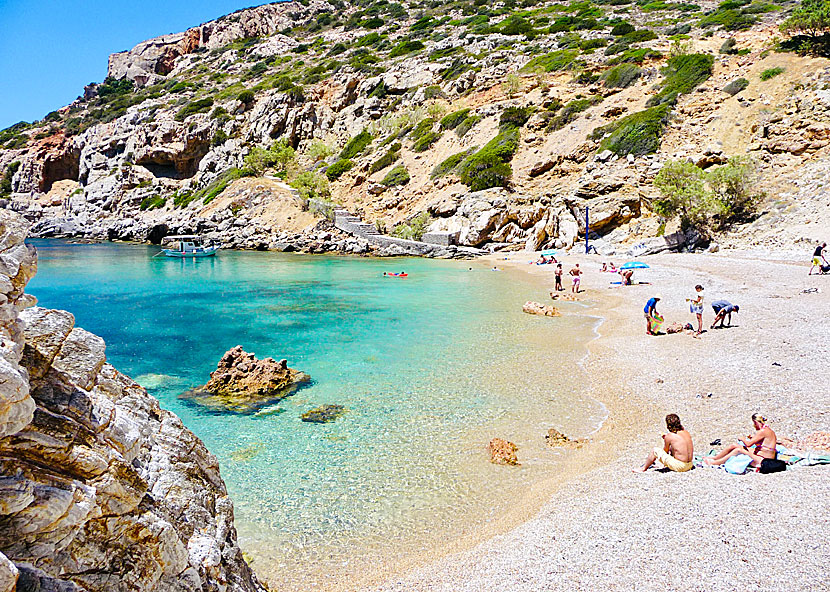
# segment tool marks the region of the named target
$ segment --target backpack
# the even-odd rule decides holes
[[[759,473],[766,474],[780,472],[786,470],[786,464],[784,461],[776,459],[766,459],[766,458],[762,460],[759,470]]]

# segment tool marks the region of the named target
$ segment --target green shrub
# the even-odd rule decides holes
[[[349,159],[342,158],[330,166],[326,170],[326,176],[331,181],[335,181],[346,172],[353,168],[354,162]]]
[[[714,58],[710,55],[702,54],[687,54],[673,57],[669,59],[666,66],[663,70],[664,77],[661,90],[646,103],[650,106],[665,104],[673,105],[676,101],[678,96],[689,92],[711,76]]]
[[[410,180],[410,176],[403,164],[399,164],[389,171],[382,180],[380,183],[388,187],[395,186],[401,186],[407,184]]]
[[[118,79],[111,77],[107,77],[97,88],[99,97],[104,97],[112,95],[125,95],[133,92],[134,88],[134,81],[126,78]]]
[[[397,142],[391,146],[387,152],[370,165],[370,173],[374,173],[388,167],[400,158],[400,154],[401,144]]]
[[[455,129],[456,134],[459,138],[463,138],[469,131],[483,119],[483,117],[479,115],[470,115],[464,119]]]
[[[188,104],[178,111],[175,117],[176,121],[183,121],[188,117],[195,114],[207,112],[213,104],[213,98],[205,98],[194,101]]]
[[[215,147],[224,144],[229,138],[228,134],[223,130],[219,128],[214,134],[211,140],[211,146]]]
[[[657,34],[653,31],[648,29],[638,30],[632,31],[623,36],[623,40],[624,40],[630,43],[635,43],[649,41],[657,38]]]
[[[161,208],[166,204],[167,198],[158,195],[154,195],[143,199],[139,207],[141,211],[150,210]]]
[[[295,150],[288,143],[287,139],[281,138],[273,143],[273,145],[267,150],[260,147],[254,147],[244,159],[246,166],[260,176],[266,168],[273,167],[284,171],[295,160],[296,156]]]
[[[431,118],[425,118],[418,123],[409,133],[410,139],[417,141],[422,137],[432,132],[434,126],[435,120]]]
[[[722,9],[722,8],[702,18],[699,22],[700,27],[720,26],[729,31],[734,31],[746,29],[753,25],[757,19],[750,14],[747,14],[740,10],[732,9]]]
[[[520,107],[511,106],[504,109],[500,115],[499,122],[500,129],[506,126],[513,126],[519,128],[523,127],[533,113],[534,110],[532,106]]]
[[[627,22],[623,21],[613,26],[611,30],[611,35],[615,36],[620,37],[635,31],[635,27]]]
[[[511,36],[527,34],[533,31],[533,26],[528,20],[521,16],[515,14],[510,16],[501,23],[500,32],[505,35]]]
[[[430,148],[437,140],[441,138],[441,133],[431,131],[418,138],[413,144],[412,150],[415,152],[423,152]]]
[[[647,48],[638,48],[636,49],[629,49],[625,51],[620,55],[608,61],[608,65],[614,65],[622,63],[631,63],[642,64],[646,59],[659,58],[663,55],[658,51]]]
[[[445,116],[440,120],[439,124],[442,130],[454,129],[466,119],[471,110],[472,109],[466,108],[451,113]]]
[[[431,221],[431,217],[426,211],[412,218],[408,224],[403,223],[396,225],[390,234],[394,237],[409,240],[420,241],[427,229]]]
[[[671,105],[663,104],[628,115],[595,130],[590,137],[597,139],[602,138],[599,148],[600,152],[607,149],[621,156],[629,154],[636,156],[655,152],[659,147],[662,134],[668,121]]]
[[[471,149],[453,155],[436,165],[431,172],[430,177],[433,179],[437,179],[453,172],[464,159],[475,151],[475,149]]]
[[[326,177],[319,173],[306,171],[301,173],[290,183],[292,187],[298,190],[301,199],[307,204],[309,199],[318,199],[325,200],[329,199],[331,195],[328,181]]]
[[[582,51],[586,52],[595,49],[607,46],[607,40],[600,38],[595,39],[591,39],[585,40],[579,43],[579,47]]]
[[[799,53],[804,54],[812,53],[822,56],[830,56],[830,8],[825,0],[802,0],[801,5],[795,8],[790,15],[780,26],[781,31],[794,36],[781,44],[783,48],[788,50],[797,49]]]
[[[749,81],[744,78],[739,78],[728,83],[723,89],[723,93],[724,92],[732,96],[737,94],[742,91],[749,86]]]
[[[179,208],[187,207],[191,202],[195,200],[197,196],[194,192],[186,190],[177,191],[177,192],[173,194],[173,201],[174,207]]]
[[[239,101],[247,105],[252,104],[256,96],[252,90],[245,90],[240,92],[237,98]]]
[[[766,81],[777,76],[785,71],[785,69],[781,67],[776,67],[764,70],[760,75],[760,79],[763,81]]]
[[[376,44],[382,41],[383,37],[377,32],[372,32],[358,39],[356,45],[360,47],[371,46]]]
[[[192,199],[202,199],[204,204],[208,204],[226,189],[233,181],[246,176],[251,176],[255,173],[249,169],[245,169],[231,168],[220,175],[204,188],[195,192]]]
[[[424,95],[425,99],[430,100],[438,97],[443,95],[443,93],[440,86],[436,85],[425,87],[424,91]]]
[[[361,132],[349,140],[342,150],[339,156],[340,160],[347,159],[351,159],[357,156],[363,152],[373,139],[373,136],[369,133],[367,129],[363,129]]]
[[[335,150],[330,146],[321,140],[317,139],[313,139],[306,148],[305,153],[305,157],[309,159],[313,162],[318,162],[325,159],[334,154]]]
[[[622,63],[607,70],[602,74],[600,78],[606,88],[626,88],[632,85],[640,76],[642,72],[641,68],[634,64],[628,63]]]
[[[466,157],[458,166],[459,179],[473,191],[477,191],[493,187],[507,186],[512,175],[512,170],[509,164],[518,148],[520,135],[518,127],[508,126],[499,131],[498,135],[477,152]]]
[[[576,50],[565,49],[555,51],[533,58],[522,69],[523,72],[550,72],[568,69],[573,67],[575,58],[577,57],[579,52]]]
[[[737,53],[735,47],[737,43],[735,39],[731,37],[725,41],[721,46],[719,50],[721,54],[733,55]]]
[[[547,128],[547,132],[555,131],[563,128],[577,118],[578,114],[584,111],[593,105],[597,104],[602,101],[602,96],[595,95],[587,98],[575,99],[566,104],[559,113],[548,119]]]
[[[10,195],[12,191],[12,179],[14,175],[19,168],[21,164],[19,161],[14,161],[7,166],[1,179],[0,180],[0,196]]]
[[[421,41],[415,40],[403,40],[390,51],[389,56],[390,58],[394,58],[418,51],[425,47]]]

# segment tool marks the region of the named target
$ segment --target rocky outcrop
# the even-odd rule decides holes
[[[344,406],[336,404],[326,404],[303,413],[301,417],[302,422],[317,423],[329,423],[334,421],[345,413],[346,410]]]
[[[584,439],[572,439],[568,437],[554,428],[550,428],[545,436],[546,443],[549,447],[556,448],[566,448],[577,449],[582,447],[588,441]]]
[[[281,399],[293,393],[299,385],[309,380],[309,376],[301,372],[288,367],[285,359],[277,361],[272,358],[257,359],[254,354],[245,352],[241,346],[236,346],[225,353],[219,362],[209,381],[202,386],[181,396],[215,410],[241,413],[252,412],[267,404]]]
[[[488,444],[487,449],[490,455],[490,462],[496,464],[516,466],[520,464],[517,457],[518,446],[511,442],[500,438],[493,438]]]
[[[524,313],[543,316],[548,316],[552,317],[561,316],[561,313],[555,307],[548,305],[544,305],[540,303],[532,301],[528,301],[523,305],[522,310]]]
[[[125,591],[204,591],[265,592],[241,556],[233,523],[233,509],[215,459],[175,415],[166,411],[143,388],[107,363],[104,340],[76,326],[71,313],[35,307],[23,289],[36,270],[36,252],[23,243],[29,225],[16,214],[0,209],[0,475],[0,590]]]

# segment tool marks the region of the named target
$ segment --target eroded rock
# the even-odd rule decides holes
[[[329,423],[334,421],[345,413],[346,409],[344,406],[336,404],[326,404],[306,412],[301,415],[301,420],[304,422],[317,423]]]
[[[529,314],[554,317],[562,315],[557,308],[549,305],[544,305],[534,301],[527,301],[522,308],[523,312]]]
[[[494,464],[509,465],[515,466],[519,465],[517,454],[518,446],[511,442],[500,438],[493,438],[489,443],[487,447],[490,457],[490,462]]]
[[[549,447],[556,448],[561,447],[575,449],[581,448],[589,440],[583,439],[572,439],[568,437],[554,428],[550,428],[545,436],[546,443]]]

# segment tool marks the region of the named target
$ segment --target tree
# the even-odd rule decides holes
[[[261,175],[266,168],[277,168],[278,170],[287,172],[290,166],[294,163],[296,156],[295,150],[291,147],[285,139],[278,140],[267,150],[260,147],[254,147],[244,159],[247,167],[254,171],[257,175]]]
[[[755,213],[758,202],[763,194],[753,191],[758,179],[755,162],[748,156],[736,156],[729,159],[727,164],[713,169],[706,174],[708,184],[720,210],[719,214],[722,225],[731,221],[744,221],[751,218]]]
[[[791,16],[782,23],[781,28],[782,31],[790,34],[802,34],[807,36],[814,40],[830,30],[830,0],[802,0],[802,4],[792,12]]]
[[[685,161],[668,161],[654,179],[654,186],[662,193],[662,199],[656,200],[655,205],[655,211],[660,215],[666,218],[671,218],[676,215],[680,217],[682,229],[694,228],[700,231],[705,230],[708,220],[708,213],[711,208],[712,200],[712,195],[706,187],[706,179],[704,171],[692,163]]]

